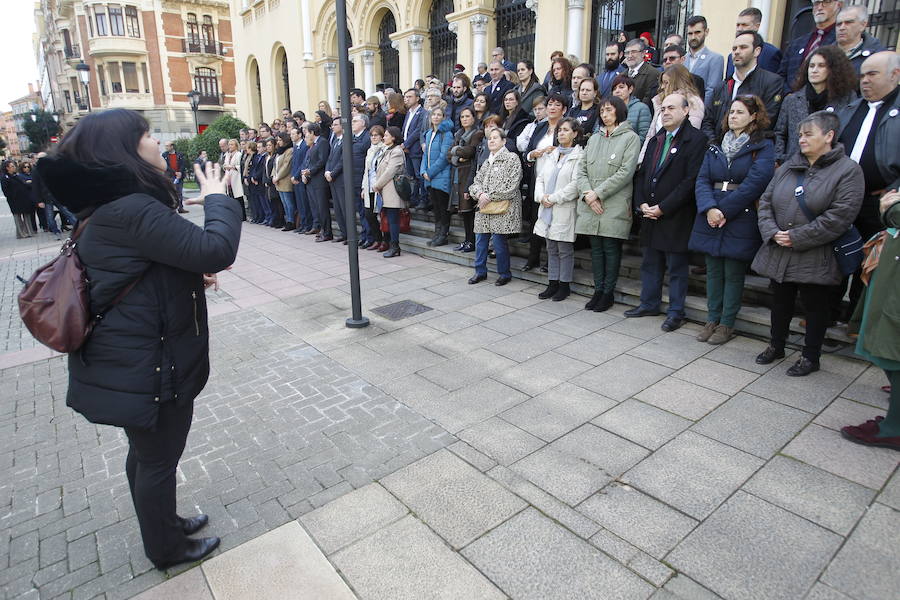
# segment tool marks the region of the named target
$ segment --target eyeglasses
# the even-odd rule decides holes
[[[626,49],[624,53],[625,55],[629,55],[640,54],[643,52],[640,50],[633,50],[635,49],[630,50]]]
[[[677,56],[667,56],[663,58],[663,63],[668,63],[677,61],[679,57]]]

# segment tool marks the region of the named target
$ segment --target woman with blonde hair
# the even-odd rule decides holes
[[[661,126],[661,116],[660,105],[665,97],[672,94],[682,94],[689,102],[689,112],[688,119],[695,128],[700,129],[704,115],[705,109],[702,91],[698,91],[694,83],[691,73],[682,65],[678,64],[666,68],[659,76],[659,84],[658,93],[652,98],[653,106],[653,117],[644,140],[639,162],[641,162],[648,142],[659,130]]]
[[[243,219],[241,220],[246,220],[246,208],[244,202],[244,193],[241,168],[241,152],[239,148],[239,143],[237,139],[229,139],[227,145],[227,151],[223,163],[223,167],[225,171],[228,195],[237,200],[241,207]]]

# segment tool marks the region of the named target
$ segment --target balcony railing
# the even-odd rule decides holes
[[[221,94],[217,94],[215,95],[201,95],[199,101],[199,105],[207,105],[224,106],[224,96]]]
[[[207,54],[222,55],[224,54],[222,42],[216,42],[206,43],[199,40],[187,38],[182,38],[182,51],[185,53],[192,53]]]
[[[64,49],[65,59],[81,59],[80,44],[72,44]]]

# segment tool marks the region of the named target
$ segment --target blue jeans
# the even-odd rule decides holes
[[[496,255],[497,263],[497,272],[502,277],[510,277],[510,258],[507,239],[504,234],[477,233],[475,243],[475,269],[476,275],[487,275],[487,263],[489,242],[493,241],[493,247]]]
[[[256,200],[259,212],[258,215],[258,220],[265,224],[271,224],[273,216],[266,192],[265,186],[261,185],[257,185],[255,192]]]
[[[400,224],[399,217],[400,208],[384,208],[382,209],[386,214],[389,227],[389,233],[385,233],[385,242],[389,242],[393,245],[399,245]]]
[[[307,196],[305,184],[300,183],[293,186],[293,191],[295,203],[300,217],[299,225],[300,229],[309,229],[313,228],[313,220],[309,202]]]
[[[680,252],[667,252],[645,247],[643,251],[643,258],[640,269],[641,284],[640,307],[649,310],[659,310],[661,303],[664,276],[667,266],[669,273],[669,305],[667,313],[669,317],[683,318],[688,285],[689,269],[689,254]]]
[[[294,221],[294,191],[286,192],[279,191],[278,193],[284,208],[284,219],[286,225],[292,225]]]

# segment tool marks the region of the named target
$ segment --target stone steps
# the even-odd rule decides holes
[[[474,253],[455,252],[451,250],[464,239],[464,232],[455,216],[451,222],[450,244],[439,247],[428,246],[426,242],[431,239],[434,229],[432,214],[413,209],[410,234],[401,234],[401,250],[423,256],[469,267],[474,266]],[[769,336],[770,318],[769,302],[771,297],[766,278],[748,274],[745,286],[743,306],[738,316],[735,328],[739,332],[765,339]],[[639,276],[640,258],[639,249],[635,242],[626,242],[620,275],[616,289],[616,302],[634,306],[639,305],[640,283]],[[686,317],[701,324],[706,322],[705,276],[692,274],[690,278],[689,291],[686,301]],[[594,291],[592,274],[590,268],[590,250],[580,248],[575,255],[574,280],[571,287],[573,292],[590,297]],[[538,284],[547,284],[547,275],[537,270],[523,272],[529,246],[510,240],[511,269],[514,276]],[[828,340],[850,344],[854,343],[841,328],[829,328],[827,335]],[[803,333],[799,317],[792,319],[791,332],[798,334]],[[663,304],[668,302],[668,286],[663,289]],[[489,270],[495,268],[495,260],[489,259]]]

